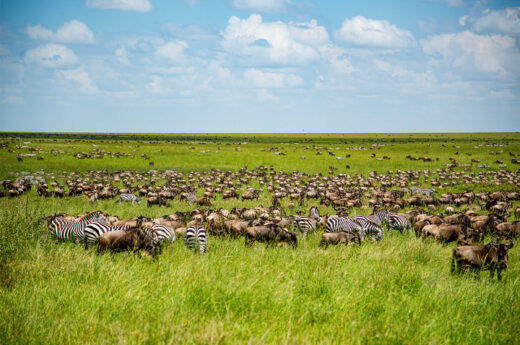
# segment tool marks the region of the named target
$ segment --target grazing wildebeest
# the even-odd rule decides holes
[[[347,245],[354,240],[356,239],[361,246],[361,238],[359,233],[355,234],[342,231],[339,232],[331,233],[323,233],[319,246],[320,248],[324,246],[327,248],[330,244],[336,245],[339,244],[339,245],[343,244]]]
[[[294,248],[298,247],[297,246],[297,238],[296,234],[285,230],[279,226],[275,224],[268,224],[260,226],[255,226],[247,228],[245,235],[245,241],[246,245],[252,245],[255,241],[264,242],[271,244],[278,243],[285,243],[290,245]]]
[[[101,234],[98,246],[98,253],[103,254],[106,250],[110,250],[116,252],[127,250],[139,252],[142,251],[148,255],[155,256],[156,252],[156,242],[154,239],[152,234],[138,227],[134,227],[126,230],[120,230],[112,231]]]
[[[501,271],[508,268],[508,250],[513,247],[513,243],[503,244],[495,242],[491,242],[484,246],[461,246],[454,249],[453,252],[451,267],[451,272],[457,270],[458,274],[464,270],[470,270],[477,274],[479,273],[481,269],[490,270],[490,278],[494,278],[494,273],[496,270],[498,280],[501,280]]]

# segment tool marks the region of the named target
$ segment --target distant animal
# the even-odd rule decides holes
[[[125,202],[131,202],[132,204],[136,201],[140,206],[141,202],[140,198],[133,194],[130,194],[126,193],[124,194],[120,194],[120,203]]]
[[[476,274],[478,274],[481,269],[490,270],[490,278],[493,279],[495,271],[497,272],[497,279],[500,281],[502,277],[501,271],[508,268],[508,250],[513,247],[513,243],[505,244],[501,244],[494,241],[483,246],[461,246],[454,249],[453,252],[451,266],[451,273],[455,272],[459,273],[470,270]]]

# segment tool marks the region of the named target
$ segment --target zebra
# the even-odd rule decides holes
[[[430,188],[431,189],[422,189],[414,186],[410,189],[412,194],[414,193],[418,193],[424,195],[428,197],[435,197],[435,190]]]
[[[196,245],[198,244],[201,256],[207,249],[208,245],[208,241],[206,231],[202,226],[194,225],[187,228],[186,234],[184,238],[185,244],[189,249],[194,250],[196,249]]]
[[[84,229],[91,223],[96,222],[108,224],[108,220],[101,211],[94,211],[96,212],[89,213],[82,217],[77,221],[69,221],[60,216],[52,217],[48,223],[48,228],[52,236],[61,241],[71,240],[78,244],[84,237]]]
[[[98,222],[94,222],[87,225],[84,230],[84,243],[85,249],[88,249],[89,243],[98,243],[100,238],[101,234],[112,231],[119,230],[126,230],[132,227],[128,225],[116,226],[112,226],[104,224]]]
[[[120,203],[123,202],[127,201],[132,202],[132,204],[136,201],[139,206],[141,203],[141,202],[140,198],[133,194],[123,193],[125,194],[120,194]]]
[[[345,231],[351,233],[361,233],[362,229],[360,225],[356,222],[351,219],[352,218],[347,217],[331,216],[327,221],[326,228],[326,232],[336,232]]]
[[[176,238],[175,231],[170,227],[163,225],[158,225],[154,224],[151,228],[152,230],[157,236],[158,241],[161,246],[163,242],[169,242],[174,243],[174,242]]]
[[[373,214],[369,216],[360,215],[352,217],[353,220],[356,221],[360,220],[373,222],[379,225],[383,225],[382,224],[386,219],[386,218],[389,213],[389,211],[385,209],[382,209]]]
[[[319,221],[320,217],[320,215],[319,211],[317,207],[311,207],[309,213],[309,217],[314,220]]]
[[[361,228],[361,238],[362,240],[368,235],[375,238],[378,242],[382,240],[384,235],[384,231],[381,225],[369,219],[359,218],[356,219],[357,216],[352,219],[357,223],[358,223]]]
[[[408,220],[405,216],[398,214],[393,214],[393,213],[388,215],[387,219],[388,223],[388,233],[395,229],[399,229],[403,235],[406,230],[407,230],[411,233],[412,232],[412,228]]]
[[[300,217],[295,217],[295,224],[297,228],[303,233],[303,237],[304,239],[309,231],[313,232],[316,231],[317,225],[317,221],[314,219],[306,217],[298,216]]]

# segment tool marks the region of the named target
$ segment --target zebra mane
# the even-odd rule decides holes
[[[83,216],[78,219],[78,222],[83,220],[85,219],[89,219],[89,218],[99,214],[99,213],[103,214],[103,212],[99,210],[95,211],[94,211],[87,214]]]

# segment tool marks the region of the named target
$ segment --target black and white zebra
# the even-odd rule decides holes
[[[97,222],[108,224],[108,221],[104,215],[101,211],[95,211],[84,216],[77,221],[70,221],[58,216],[53,218],[49,221],[48,226],[50,232],[53,237],[60,241],[64,241],[69,240],[79,243],[83,240],[84,236],[84,230],[90,223]]]
[[[361,238],[363,241],[366,236],[370,236],[374,238],[378,241],[382,240],[384,236],[384,231],[381,225],[380,225],[373,221],[372,220],[358,217],[353,217],[353,220],[360,225],[361,229]]]
[[[387,216],[389,213],[389,211],[385,209],[376,212],[369,216],[360,215],[352,217],[353,220],[357,222],[361,220],[366,221],[370,221],[380,225],[385,221]]]
[[[316,231],[317,225],[317,221],[314,219],[306,217],[300,216],[296,217],[295,216],[294,222],[295,220],[295,226],[302,232],[303,236],[303,238],[305,238],[308,232],[312,232]]]
[[[326,228],[326,232],[338,232],[343,231],[351,233],[360,233],[362,229],[360,225],[348,217],[331,216],[327,221]]]
[[[206,231],[203,227],[196,225],[188,227],[186,234],[184,238],[185,244],[188,248],[192,250],[196,250],[196,246],[198,245],[201,256],[207,250],[208,244],[208,240],[207,236]]]
[[[87,225],[84,230],[84,241],[85,249],[88,249],[89,243],[94,243],[98,244],[101,234],[112,231],[119,230],[126,230],[131,227],[127,225],[117,226],[111,226],[107,224],[97,223],[99,222],[95,222]]]
[[[157,236],[158,241],[161,246],[164,242],[168,242],[172,243],[175,241],[176,237],[174,229],[170,227],[163,225],[153,225],[151,229],[154,231]]]
[[[414,193],[418,193],[424,195],[428,197],[435,197],[435,190],[430,188],[431,189],[425,189],[419,188],[414,186],[410,189],[412,194]]]
[[[123,202],[132,202],[132,205],[136,201],[140,206],[141,202],[140,198],[133,194],[125,193],[121,194],[120,195],[120,203]]]
[[[309,213],[309,218],[313,219],[317,221],[319,221],[320,217],[320,215],[319,211],[317,207],[311,207]]]
[[[406,230],[408,230],[411,234],[412,230],[412,229],[411,225],[408,220],[404,215],[401,215],[393,213],[389,214],[387,218],[388,226],[388,232],[389,234],[392,230],[396,229],[400,230],[403,235]]]

